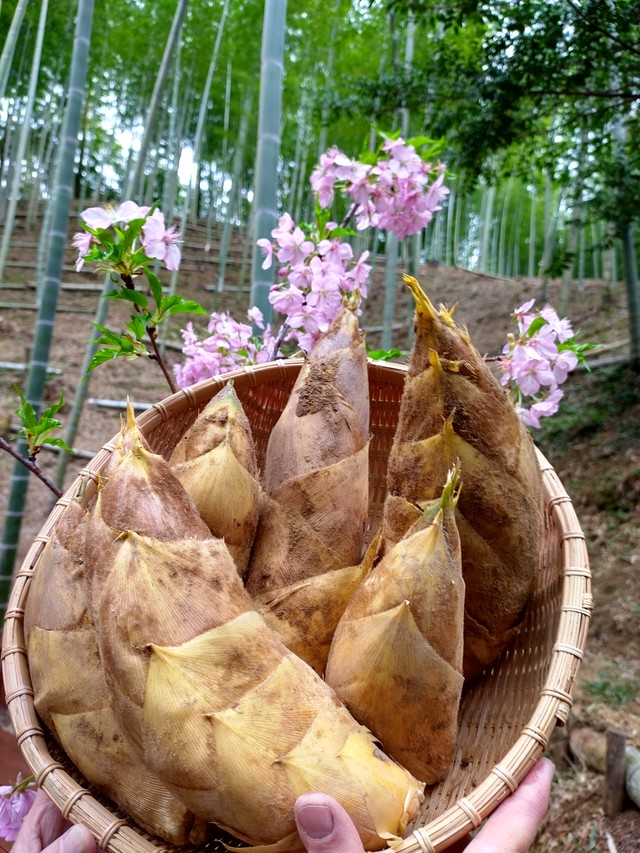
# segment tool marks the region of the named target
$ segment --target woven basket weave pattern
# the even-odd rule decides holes
[[[445,780],[433,788],[399,849],[403,853],[440,851],[477,826],[513,790],[547,746],[554,727],[565,722],[571,707],[571,693],[582,657],[592,603],[590,577],[585,540],[570,499],[550,464],[538,453],[543,478],[546,523],[543,552],[525,618],[515,638],[491,669],[465,690],[461,707],[458,746],[454,767]],[[23,630],[23,616],[30,581],[42,551],[60,517],[81,483],[88,501],[95,490],[99,474],[114,448],[111,441],[101,450],[60,499],[31,546],[15,579],[4,626],[2,660],[7,703],[20,747],[37,780],[70,820],[88,825],[102,848],[117,853],[149,853],[173,848],[144,833],[85,783],[44,729],[35,711]],[[259,460],[263,459],[269,434],[285,405],[302,362],[291,360],[245,369],[195,385],[151,407],[137,420],[153,450],[166,457],[211,397],[231,378],[251,424]],[[395,430],[405,374],[403,366],[369,363],[371,406],[370,487],[371,508],[367,538],[371,537],[380,522],[386,487],[386,465]]]

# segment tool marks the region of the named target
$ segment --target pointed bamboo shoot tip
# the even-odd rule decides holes
[[[126,424],[128,429],[131,430],[136,427],[136,423],[135,412],[134,407],[129,396],[127,394],[127,419]]]
[[[460,477],[461,469],[461,464],[458,458],[449,471],[447,477],[440,500],[440,505],[443,509],[449,506],[456,507],[459,498],[461,487]]]
[[[454,436],[455,432],[453,425],[454,418],[456,413],[456,408],[454,407],[449,414],[445,420],[443,424],[442,435],[445,439],[450,440]]]
[[[437,317],[438,313],[428,297],[424,292],[417,280],[412,276],[405,274],[403,280],[410,290],[416,303],[416,311],[426,315],[431,318]]]
[[[431,367],[438,371],[442,368],[442,363],[439,355],[436,350],[431,349],[429,352],[429,360]]]
[[[453,305],[451,308],[447,308],[444,304],[440,304],[438,314],[441,320],[447,325],[453,328],[457,328],[456,324],[453,318],[453,316],[457,308],[457,304]],[[464,333],[460,332],[462,333],[464,338]]]

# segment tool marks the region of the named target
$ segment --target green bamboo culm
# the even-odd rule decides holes
[[[232,173],[232,184],[229,194],[230,203],[226,212],[220,244],[217,286],[217,293],[222,292],[224,288],[225,274],[232,229],[232,223],[234,216],[240,218],[242,213],[239,198],[239,188],[241,184],[242,169],[244,162],[249,127],[249,123],[254,97],[254,89],[250,84],[244,98],[239,129],[233,158]],[[211,306],[213,311],[215,306]]]
[[[41,300],[37,317],[25,396],[38,412],[41,408],[62,273],[63,261],[73,189],[75,160],[78,136],[81,121],[94,7],[94,0],[79,0],[74,39],[66,107],[63,121],[52,196],[53,209],[49,245]],[[26,500],[29,475],[21,464],[16,461],[11,479],[2,542],[0,546],[0,610],[3,619],[6,610]],[[22,446],[20,450],[23,454],[26,448]]]
[[[0,244],[0,283],[4,277],[4,272],[14,226],[22,179],[22,164],[27,151],[37,84],[48,10],[48,0],[42,0],[35,46],[32,61],[28,91],[27,103],[23,118],[15,161],[14,172],[9,192],[8,209],[5,218],[4,227]]]
[[[280,151],[285,28],[286,24],[286,0],[266,0],[263,25],[261,59],[260,91],[253,205],[253,244],[250,305],[259,307],[267,323],[272,319],[272,307],[268,300],[269,290],[273,282],[273,271],[262,269],[262,253],[254,242],[259,239],[271,239],[271,232],[277,224],[277,205],[278,167]]]
[[[21,26],[23,21],[27,6],[27,0],[20,0],[16,6],[0,57],[0,99],[5,97],[10,71],[11,65]]]
[[[82,413],[88,394],[91,375],[89,371],[92,358],[99,348],[99,344],[93,340],[87,344],[70,411],[66,419],[64,441],[69,447],[73,448],[77,434]],[[93,321],[93,325],[104,326],[108,315],[109,301],[107,295],[114,287],[109,273],[103,277],[103,289],[97,305]],[[57,487],[64,491],[64,481],[71,455],[65,448],[60,448],[53,481]]]
[[[228,12],[229,0],[225,0],[218,26],[206,80],[200,102],[200,106],[193,148],[194,152],[194,162],[196,174],[192,175],[188,185],[179,228],[179,239],[184,242],[188,219],[193,204],[198,207],[200,176],[200,166],[211,87],[217,63],[224,27]],[[168,317],[162,328],[160,338],[160,351],[163,356],[169,338],[170,322]],[[179,276],[179,269],[174,269],[171,274],[169,286],[169,296],[174,296],[177,291]]]
[[[200,191],[203,144],[213,76],[216,70],[219,52],[229,7],[229,0],[224,0],[223,7],[217,29],[215,41],[201,98],[193,149],[194,155],[195,174],[191,178],[192,185],[191,210],[192,221],[196,222],[200,199]]]
[[[150,104],[148,108],[140,149],[133,174],[128,181],[125,195],[126,199],[133,199],[138,192],[142,195],[142,187],[148,150],[155,128],[160,105],[170,68],[171,60],[178,42],[188,3],[188,0],[178,0],[174,16],[161,63],[154,85]]]
[[[393,325],[396,312],[397,270],[400,242],[394,233],[388,232],[385,247],[385,276],[383,318],[383,327],[381,341],[382,348],[386,350],[391,349],[393,340]],[[404,66],[406,71],[410,72],[413,64],[415,23],[411,13],[407,23],[405,47]],[[391,40],[394,45],[392,61],[395,74],[400,72],[400,63],[397,48],[397,34],[395,13],[392,8],[389,14],[389,21],[391,33]],[[408,107],[402,107],[399,111],[400,130],[402,138],[407,139],[409,135],[409,111]]]

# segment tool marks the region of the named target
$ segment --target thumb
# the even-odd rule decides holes
[[[295,817],[301,839],[308,853],[362,853],[363,845],[355,826],[346,812],[331,796],[318,793],[309,793],[300,796],[295,803]]]
[[[96,853],[97,849],[96,842],[93,835],[88,828],[80,825],[74,825],[43,851],[43,853]]]
[[[548,758],[542,758],[534,765],[515,792],[502,802],[489,818],[472,842],[465,849],[465,853],[513,853],[513,851],[526,851],[534,841],[548,806],[552,781],[554,773],[554,765]]]

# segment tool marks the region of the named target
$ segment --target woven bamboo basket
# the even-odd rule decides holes
[[[444,850],[479,825],[518,784],[548,745],[555,726],[565,724],[572,704],[572,690],[582,658],[592,604],[591,579],[584,537],[571,501],[549,462],[539,453],[546,505],[544,542],[532,595],[517,635],[491,668],[465,689],[460,712],[459,738],[454,767],[444,781],[430,789],[422,809],[395,853],[429,853]],[[97,792],[78,773],[43,726],[36,713],[23,632],[23,616],[31,579],[38,570],[39,557],[61,515],[81,484],[89,501],[100,473],[113,450],[112,441],[103,447],[59,500],[29,550],[15,578],[4,624],[2,661],[7,703],[20,748],[36,779],[69,820],[89,826],[102,849],[116,853],[172,853],[173,847],[148,835]],[[263,458],[268,437],[288,398],[302,361],[287,360],[235,371],[183,390],[146,410],[137,421],[153,450],[166,456],[211,397],[231,378],[252,426],[259,459]],[[400,365],[370,362],[371,440],[369,539],[379,525],[384,498],[387,460],[395,430],[406,369]]]

